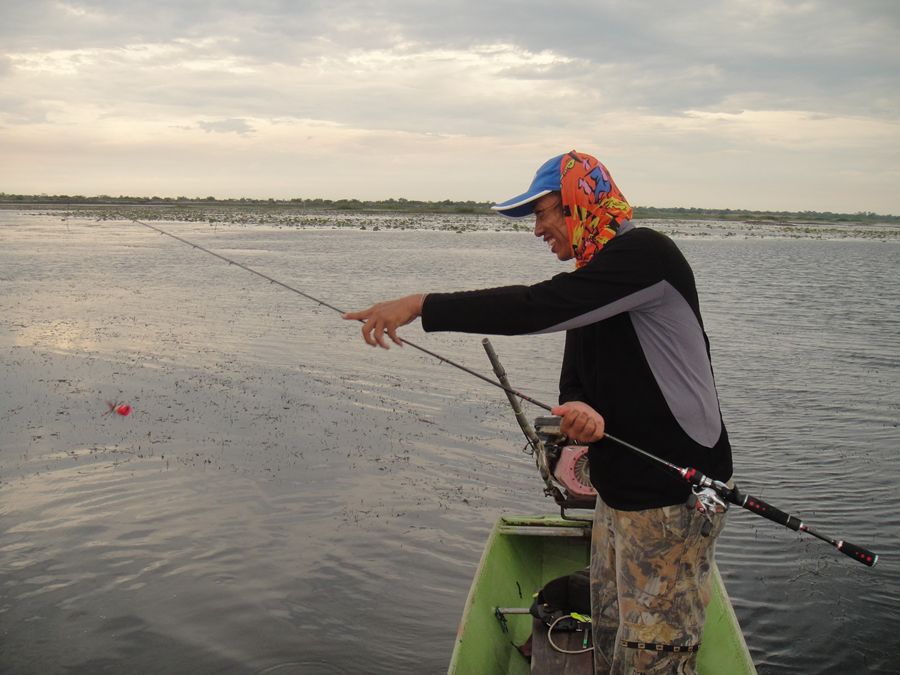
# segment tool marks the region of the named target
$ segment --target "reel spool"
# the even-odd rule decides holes
[[[569,495],[581,498],[596,498],[597,493],[590,481],[588,446],[566,446],[561,449],[559,457],[553,469],[553,475],[563,486]]]
[[[588,446],[568,444],[568,440],[560,431],[561,418],[557,417],[537,417],[534,423],[535,432],[544,444],[553,477],[562,489],[566,501],[559,505],[572,508],[593,508],[597,497],[597,493],[590,481]]]

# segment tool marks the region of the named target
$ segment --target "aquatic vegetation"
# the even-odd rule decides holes
[[[474,232],[531,232],[534,223],[530,218],[518,219],[503,218],[489,211],[457,212],[437,212],[406,210],[366,209],[362,204],[354,209],[318,208],[279,202],[272,205],[246,204],[234,200],[209,202],[136,204],[32,204],[27,212],[40,215],[55,215],[66,221],[71,218],[93,219],[97,222],[127,220],[203,223],[215,228],[221,225],[246,227],[259,226],[301,229],[352,229],[376,232],[394,230],[448,231],[462,234]],[[900,218],[862,214],[859,221],[839,214],[809,214],[809,220],[790,219],[804,214],[784,214],[778,217],[739,211],[729,211],[720,219],[711,218],[712,212],[695,209],[681,209],[674,212],[646,208],[636,210],[635,223],[652,227],[674,237],[848,239],[893,240],[900,238]],[[648,217],[643,214],[667,213],[661,217]]]

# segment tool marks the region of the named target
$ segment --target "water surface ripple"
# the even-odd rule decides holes
[[[490,526],[501,513],[552,512],[504,397],[478,380],[409,349],[370,350],[337,315],[181,244],[128,223],[0,211],[0,671],[12,673],[437,673],[445,671],[466,593]],[[760,673],[894,673],[900,646],[900,463],[898,459],[900,247],[898,241],[694,237],[681,229],[677,239],[696,270],[724,414],[735,446],[736,479],[745,490],[799,515],[821,531],[872,547],[883,557],[874,570],[855,563],[822,543],[735,509],[717,550],[719,564]],[[563,270],[527,233],[329,229],[171,223],[163,226],[347,310],[399,293],[536,281]],[[543,401],[553,402],[563,336],[492,339],[514,384]],[[489,368],[477,336],[425,334],[411,325],[407,337],[487,374]],[[102,414],[113,399],[135,406],[130,418]]]

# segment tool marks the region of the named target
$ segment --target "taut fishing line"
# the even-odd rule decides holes
[[[860,546],[826,536],[805,525],[801,519],[782,511],[755,497],[741,493],[735,485],[731,487],[720,481],[708,477],[693,467],[681,467],[614,436],[604,432],[604,437],[626,449],[642,456],[661,468],[667,469],[669,473],[690,483],[695,490],[712,490],[725,500],[795,531],[805,532],[833,546],[846,555],[870,567],[877,563],[878,555]],[[344,311],[335,306],[248,266],[160,228],[133,218],[127,218],[132,222],[178,241],[244,270],[342,315]],[[552,411],[550,406],[502,383],[417,344],[401,338],[402,343],[478,378],[506,392],[545,410]]]
[[[131,221],[174,239],[251,273],[320,305],[328,308],[342,315],[347,312],[335,306],[267,275],[250,267],[162,229],[135,219],[130,218]],[[403,343],[437,359],[441,362],[451,365],[505,391],[546,410],[551,411],[550,406],[511,388],[506,387],[495,380],[417,344],[405,339],[400,339]],[[363,324],[363,320],[358,320]]]

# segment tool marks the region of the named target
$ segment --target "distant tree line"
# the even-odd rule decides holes
[[[740,209],[714,209],[673,207],[665,208],[636,206],[634,210],[634,219],[712,220],[760,222],[848,222],[875,223],[900,223],[900,216],[882,215],[868,211],[850,214],[810,211],[791,212],[787,211],[756,211]]]
[[[422,201],[399,198],[371,201],[352,199],[335,200],[319,198],[267,199],[240,198],[232,199],[218,199],[214,197],[160,197],[56,195],[23,195],[0,192],[0,204],[25,205],[148,205],[171,206],[205,206],[305,209],[313,211],[384,211],[388,212],[485,214],[490,213],[491,202],[459,201]],[[772,222],[833,222],[900,223],[900,216],[882,215],[867,211],[850,214],[810,211],[793,212],[785,211],[755,211],[740,209],[713,209],[676,207],[668,208],[635,206],[634,219],[721,220]]]
[[[414,212],[489,213],[491,203],[470,201],[426,201],[408,200],[403,198],[372,201],[353,199],[332,200],[319,198],[265,199],[244,198],[218,199],[212,196],[202,198],[181,196],[175,197],[145,197],[100,195],[96,196],[68,195],[19,195],[0,192],[0,204],[79,205],[117,205],[208,206],[213,205],[264,208],[269,207],[287,207],[317,210]]]

